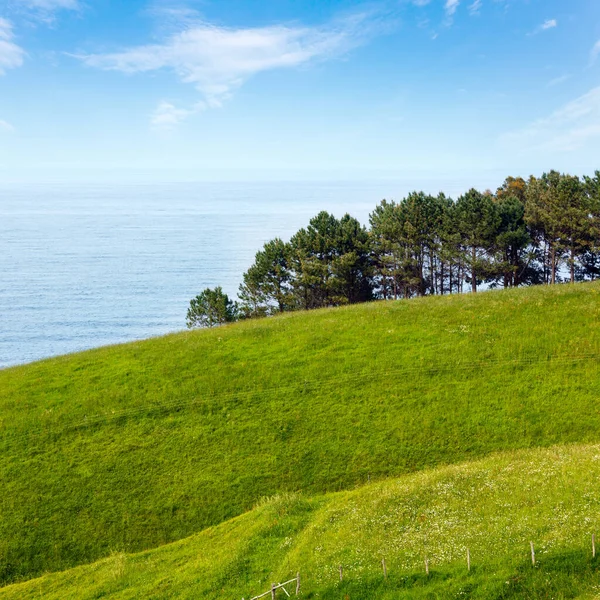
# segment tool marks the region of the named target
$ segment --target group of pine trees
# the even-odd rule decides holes
[[[509,177],[495,193],[472,189],[454,201],[443,194],[434,197],[417,191],[398,202],[383,200],[370,215],[368,229],[348,214],[339,219],[325,212],[320,213],[286,243],[280,239],[269,241],[256,255],[254,263],[243,276],[238,303],[232,302],[220,289],[206,290],[192,301],[188,315],[188,326],[211,325],[243,318],[263,317],[281,312],[357,303],[378,299],[393,299],[427,295],[476,292],[479,285],[502,288],[600,278],[600,170],[592,177],[577,177],[552,171],[536,178],[527,179]],[[207,311],[218,315],[206,320]]]

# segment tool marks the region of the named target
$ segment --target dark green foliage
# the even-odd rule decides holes
[[[310,309],[362,302],[372,299],[370,252],[368,232],[355,219],[347,214],[339,220],[332,215],[323,211],[313,218],[306,229],[302,229],[293,236],[290,242],[291,265],[294,272],[293,283],[295,307],[305,309]]]
[[[289,265],[291,248],[278,238],[265,244],[262,250],[256,254],[255,262],[252,266],[244,275],[239,295],[242,315],[246,318],[265,316],[288,310],[294,306],[294,301],[291,288],[291,281],[292,277]]]
[[[526,219],[544,246],[543,255],[543,264],[546,282],[553,283],[557,281],[559,267],[563,259],[567,257],[571,282],[575,282],[576,258],[590,243],[590,236],[594,237],[591,218],[592,202],[579,178],[552,171],[539,178],[530,178],[527,190]]]
[[[236,321],[237,319],[237,307],[235,303],[229,299],[227,295],[223,292],[221,286],[214,289],[206,288],[202,293],[191,300],[187,315],[186,323],[188,328],[203,327],[213,327]]]
[[[465,265],[470,275],[471,290],[476,293],[478,283],[486,279],[492,271],[489,257],[500,227],[501,217],[497,208],[490,196],[472,189],[459,198],[456,204],[456,216],[461,236],[461,242],[466,250],[464,257]]]
[[[531,248],[531,239],[525,223],[525,204],[515,196],[503,195],[497,202],[496,207],[499,218],[499,224],[495,238],[494,243],[498,255],[495,265],[495,269],[505,288],[510,287],[517,287],[525,283],[539,283],[537,270],[531,267],[535,257],[535,253]]]
[[[299,231],[287,245],[279,238],[267,243],[256,255],[254,263],[244,275],[239,295],[241,302],[241,315],[246,318],[265,316],[297,309],[310,309],[369,301],[373,298],[369,235],[356,219],[346,215],[339,220],[326,212],[321,212],[311,220],[308,227]]]
[[[402,223],[397,205],[384,199],[370,215],[370,241],[375,275],[376,291],[379,297],[385,299],[398,298],[403,279],[401,263],[403,258],[400,242],[402,235]]]
[[[594,280],[600,278],[600,171],[596,171],[593,177],[584,177],[583,184],[585,197],[587,198],[589,214],[589,227],[587,231],[587,238],[580,256],[580,262],[576,267],[577,279],[582,280],[589,279]]]
[[[453,235],[454,224],[453,203],[441,193],[437,198],[422,193],[412,193],[398,204],[392,202],[382,201],[370,216],[371,232],[371,244],[377,276],[376,281],[380,297],[387,298],[407,297],[441,293],[451,289],[451,273],[456,255],[456,239]]]
[[[270,316],[281,312],[358,303],[376,299],[395,299],[429,295],[463,293],[467,283],[473,293],[481,285],[511,287],[557,282],[564,278],[572,282],[600,278],[600,172],[584,179],[551,171],[538,178],[532,177],[527,181],[509,176],[495,194],[471,189],[455,202],[441,193],[437,197],[414,191],[399,202],[383,200],[370,215],[370,230],[366,230],[358,221],[347,214],[339,219],[323,210],[286,243],[277,238],[269,242],[256,254],[254,263],[243,276],[239,293],[241,318]]]
[[[575,276],[576,258],[588,244],[590,224],[589,218],[591,207],[581,182],[578,177],[562,175],[559,179],[553,194],[554,212],[552,219],[552,227],[557,239],[557,246],[560,253],[566,256],[570,274],[570,281],[574,284]]]

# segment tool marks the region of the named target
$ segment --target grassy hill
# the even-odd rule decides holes
[[[498,451],[576,442],[600,442],[599,380],[600,332],[600,285],[588,284],[363,305],[285,316],[207,331],[190,332],[53,359],[0,372],[0,585],[122,553],[137,552],[181,539],[250,510],[260,497],[299,491],[307,497],[350,488],[367,482],[476,458]],[[312,508],[325,500],[307,501]]]
[[[136,555],[115,554],[97,563],[0,589],[0,600],[67,599],[89,600],[104,597],[119,599],[178,598],[248,598],[268,589],[272,581],[286,581],[300,569],[303,598],[479,598],[492,599],[553,598],[592,598],[600,592],[600,561],[592,559],[591,532],[600,530],[600,498],[596,484],[600,479],[600,445],[550,448],[496,455],[479,462],[442,468],[370,484],[354,490],[309,498],[287,494],[260,503],[253,511],[182,541]],[[535,540],[536,564],[533,568],[529,554],[529,540]],[[466,548],[472,553],[471,572],[466,571]],[[386,558],[388,580],[383,579],[381,559]],[[430,576],[425,574],[424,557],[430,562]],[[338,566],[343,565],[344,581],[340,584]]]

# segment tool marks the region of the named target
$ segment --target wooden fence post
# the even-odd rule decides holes
[[[382,561],[382,565],[383,569],[384,579],[387,579],[387,571],[385,558],[383,558]]]
[[[271,590],[271,594],[272,600],[275,600],[276,596],[276,584],[274,583],[272,583]]]
[[[535,566],[536,562],[534,545],[533,541],[530,541],[532,566]]]
[[[300,572],[298,572],[297,575],[296,596],[297,594],[298,596],[300,589]]]
[[[427,575],[429,575],[429,560],[426,556],[425,561],[425,570]]]
[[[339,573],[340,581],[344,580],[343,579],[343,569],[341,564],[339,567]]]
[[[471,568],[470,553],[470,551],[467,547],[466,555],[467,559],[467,564],[468,570],[470,573]]]
[[[595,538],[595,534],[596,533],[592,534],[592,557],[595,558],[596,556],[596,551]]]

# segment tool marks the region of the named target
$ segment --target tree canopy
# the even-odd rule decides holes
[[[261,317],[283,312],[365,302],[375,299],[391,299],[438,294],[452,294],[478,290],[479,286],[504,287],[577,281],[600,278],[600,171],[582,178],[550,170],[539,177],[508,177],[495,193],[470,189],[455,201],[441,193],[435,196],[415,191],[398,201],[382,200],[370,214],[368,229],[347,213],[339,219],[325,211],[319,213],[287,242],[277,238],[268,242],[257,252],[254,262],[243,276],[239,292],[239,306],[225,295],[220,288],[208,289],[191,301],[187,326],[215,326],[235,319]]]
[[[213,327],[237,320],[238,314],[237,305],[223,292],[221,286],[214,289],[207,288],[197,296],[190,301],[190,306],[187,312],[187,328],[204,327]]]

